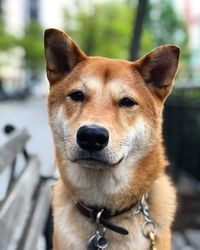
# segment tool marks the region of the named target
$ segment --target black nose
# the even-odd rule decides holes
[[[79,146],[83,149],[91,152],[95,151],[99,151],[106,147],[108,143],[109,138],[109,134],[107,130],[103,127],[95,125],[86,125],[88,126],[84,126],[80,127],[77,133],[77,142]]]

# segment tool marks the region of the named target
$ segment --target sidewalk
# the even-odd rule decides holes
[[[175,232],[173,233],[172,242],[172,250],[200,250],[200,230],[190,229],[188,229],[183,232],[185,233]]]
[[[199,181],[195,180],[190,176],[183,172],[182,172],[180,176],[177,184],[178,198],[178,207],[177,214],[174,225],[175,231],[172,238],[173,245],[172,250],[200,250],[200,192]]]
[[[52,138],[48,123],[47,107],[45,98],[33,98],[23,101],[16,101],[0,102],[0,146],[5,142],[7,138],[4,134],[2,130],[6,124],[12,124],[18,129],[26,128],[31,135],[31,139],[28,143],[28,147],[27,148],[29,153],[34,154],[38,154],[40,158],[42,167],[41,172],[42,175],[51,175],[55,164],[54,150],[53,147]]]

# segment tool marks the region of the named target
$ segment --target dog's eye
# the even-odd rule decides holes
[[[81,91],[75,91],[71,93],[70,92],[69,97],[74,101],[79,102],[83,102],[85,99],[85,94]]]
[[[132,107],[137,104],[133,99],[126,97],[122,98],[120,101],[119,99],[118,105],[121,107]]]

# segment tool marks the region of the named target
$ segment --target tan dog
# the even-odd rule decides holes
[[[57,162],[61,176],[56,185],[53,192],[54,238],[54,250],[84,250],[88,249],[129,250],[142,250],[153,249],[166,250],[170,249],[171,234],[170,229],[176,209],[176,199],[175,190],[165,173],[165,169],[168,163],[166,159],[162,143],[162,117],[163,103],[170,92],[173,80],[177,70],[179,54],[179,48],[173,45],[164,45],[152,51],[141,59],[134,62],[97,57],[87,57],[79,48],[65,33],[54,29],[50,29],[45,32],[45,51],[47,75],[50,83],[50,90],[48,102],[50,125],[53,133]],[[149,213],[145,214],[145,205],[149,207]],[[99,242],[95,237],[102,238]],[[97,244],[102,244],[99,248]],[[144,194],[148,194],[148,198]]]

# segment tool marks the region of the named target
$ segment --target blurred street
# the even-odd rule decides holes
[[[12,124],[18,129],[26,128],[30,134],[31,138],[28,143],[28,147],[27,149],[30,154],[38,154],[41,161],[42,168],[41,170],[41,174],[47,176],[52,175],[52,172],[55,165],[54,151],[52,142],[51,133],[48,124],[48,119],[47,110],[46,99],[41,97],[39,98],[31,98],[24,101],[8,101],[0,103],[0,145],[4,144],[7,139],[7,135],[4,134],[3,129],[6,124]]]

